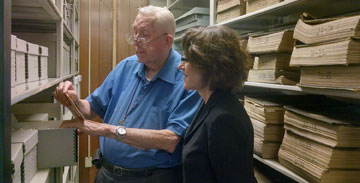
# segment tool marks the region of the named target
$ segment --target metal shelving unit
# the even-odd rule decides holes
[[[210,25],[222,25],[227,26],[237,31],[241,37],[247,37],[249,33],[270,31],[274,30],[287,28],[291,29],[294,28],[296,23],[303,12],[306,12],[315,17],[320,18],[339,16],[346,14],[348,15],[360,13],[360,1],[348,0],[337,1],[327,0],[285,0],[282,2],[229,20],[216,24],[216,12],[217,0],[210,0],[207,5],[210,9]],[[359,101],[360,97],[360,91],[341,89],[315,88],[296,86],[251,82],[244,82],[244,89],[251,89],[251,91],[272,91],[281,92],[287,94],[308,94],[325,95],[331,97],[336,97]],[[275,160],[262,159],[262,158],[254,154],[254,159],[270,167],[288,177],[300,183],[308,183],[308,182],[291,171],[281,165]],[[198,2],[194,0],[167,0],[169,9],[178,17],[180,12],[184,13],[186,10],[190,10],[193,6],[189,6],[189,4]],[[181,37],[174,40],[177,45],[181,41]]]
[[[238,17],[222,22],[216,25],[224,25],[239,31],[239,34],[246,34],[251,32],[260,31],[267,31],[278,28],[286,26],[294,26],[303,12],[306,12],[318,18],[342,15],[342,14],[355,12],[360,10],[360,1],[346,0],[340,1],[318,0],[286,0],[282,2]],[[215,9],[210,13],[216,14],[216,9]],[[209,22],[213,25],[216,24],[213,22]],[[214,4],[216,0],[211,0]]]
[[[69,41],[72,46],[71,57],[71,65],[75,67],[75,60],[79,60],[78,58],[79,54],[75,55],[75,45],[79,48],[78,36],[64,23],[63,13],[64,9],[63,4],[64,0],[5,0],[0,3],[1,20],[0,31],[4,39],[0,39],[0,47],[5,49],[0,50],[0,55],[3,61],[0,67],[1,77],[0,83],[2,87],[0,94],[2,96],[1,105],[2,114],[0,120],[2,125],[0,127],[0,156],[0,182],[6,183],[11,181],[11,165],[10,161],[11,131],[12,126],[10,121],[11,105],[21,102],[28,99],[36,101],[33,96],[38,96],[46,98],[46,100],[50,100],[50,94],[47,89],[54,87],[59,83],[65,80],[71,80],[78,75],[78,70],[71,69],[70,74],[65,74],[63,66],[63,43],[65,39]],[[48,47],[53,53],[51,59],[49,53],[48,69],[50,78],[42,80],[23,84],[16,86],[17,93],[11,96],[10,87],[10,33],[26,41]],[[79,6],[68,11],[72,11],[73,15],[79,15]],[[79,3],[77,0],[67,2],[74,3]],[[73,21],[71,25],[73,29],[75,25]]]
[[[54,21],[58,21],[62,20],[62,18],[59,7],[59,1],[57,1],[58,4],[55,3],[55,1],[49,0],[16,0],[12,1],[12,18],[18,19],[39,20]]]
[[[27,84],[23,84],[23,86],[16,86],[18,87],[22,87],[27,88],[21,94],[13,96],[11,96],[11,105],[13,105],[23,100],[41,92],[49,88],[54,86],[63,81],[71,78],[78,74],[76,73],[61,77],[63,78],[49,78],[45,80],[37,81],[39,82],[34,82]]]
[[[360,99],[360,91],[349,90],[343,89],[339,89],[319,88],[303,87],[286,85],[274,84],[265,83],[251,82],[245,82],[244,85],[246,87],[252,87],[268,89],[272,89],[280,91],[293,92],[300,94],[298,93],[305,93],[310,94],[325,95],[329,96],[340,97],[356,99]]]
[[[175,18],[179,17],[180,16],[186,12],[190,10],[194,7],[209,7],[209,0],[171,0],[167,0],[167,6],[170,11],[174,14]]]
[[[294,173],[280,164],[279,163],[277,159],[264,159],[260,157],[259,156],[254,154],[253,156],[254,158],[255,159],[268,166],[280,172],[290,178],[298,182],[299,183],[309,183],[309,182]]]

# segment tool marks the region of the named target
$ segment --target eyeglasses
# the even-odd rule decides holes
[[[143,48],[147,48],[148,47],[150,42],[164,35],[166,35],[169,33],[164,33],[152,39],[148,40],[144,39],[146,38],[140,37],[136,38],[134,34],[133,33],[129,33],[125,35],[128,45],[129,44],[133,46],[135,46],[136,43],[139,47]]]
[[[187,58],[183,57],[181,57],[181,61],[185,61],[185,62],[189,61]]]

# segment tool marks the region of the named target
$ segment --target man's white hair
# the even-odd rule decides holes
[[[146,16],[155,16],[156,20],[156,22],[162,26],[165,30],[168,33],[174,36],[175,32],[175,26],[176,28],[174,16],[166,7],[159,7],[150,5],[148,6],[138,8],[138,14]]]

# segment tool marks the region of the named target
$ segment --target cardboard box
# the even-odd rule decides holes
[[[15,32],[16,36],[26,40],[32,43],[33,43],[44,46],[48,48],[48,78],[57,78],[58,76],[57,70],[58,66],[56,60],[58,59],[57,52],[58,54],[57,47],[57,34],[55,33],[27,33]]]
[[[65,76],[71,74],[71,46],[67,44],[65,43],[67,42],[63,42],[63,76]]]
[[[16,60],[16,85],[24,84],[26,80],[25,72],[25,54],[27,54],[27,42],[21,39],[17,38],[16,41],[16,50],[15,54]]]
[[[22,144],[18,143],[14,143],[16,144],[11,144],[11,163],[13,167],[12,182],[15,183],[20,183],[21,181],[21,172],[24,171],[22,168],[21,164],[23,163],[23,151]]]
[[[218,2],[217,13],[217,17],[216,22],[218,23],[234,18],[245,14],[246,12],[246,8],[244,0],[219,0]]]
[[[57,120],[58,121],[34,122],[19,122],[14,124],[15,129],[16,128],[30,129],[34,128],[38,130],[39,141],[38,145],[38,149],[37,164],[38,168],[50,168],[77,165],[77,139],[76,130],[73,128],[59,128],[59,127],[63,121]]]
[[[16,58],[15,54],[16,50],[16,38],[17,40],[16,36],[12,35],[11,36],[11,87],[15,87],[16,85]]]
[[[276,4],[281,2],[284,0],[245,0],[246,2],[246,14],[262,9]]]
[[[40,121],[47,121],[49,120],[48,115],[47,113],[36,113],[34,114],[15,114],[17,121],[29,122]]]
[[[51,177],[53,176],[52,173],[51,169],[39,169],[33,178],[30,183],[50,183],[54,182],[53,178]],[[66,181],[68,180],[64,180],[62,181]]]
[[[49,116],[47,117],[50,118],[61,119],[61,108],[63,106],[59,104],[61,103],[20,103],[13,105],[11,108],[12,113],[16,115],[29,115],[41,113],[45,113]]]
[[[39,70],[39,78],[40,80],[47,79],[48,77],[48,48],[43,46],[40,46],[40,53]]]
[[[28,42],[27,45],[28,50],[27,61],[27,82],[31,82],[38,81],[39,79],[38,75],[39,67],[38,61],[39,57],[39,45],[31,43]]]
[[[37,153],[38,135],[38,131],[33,129],[23,130],[21,129],[13,132],[12,131],[11,138],[12,143],[16,144],[20,144],[22,145],[24,154],[23,153],[24,159],[24,173],[22,178],[25,182],[26,183],[30,183],[30,182],[36,173],[37,171]]]

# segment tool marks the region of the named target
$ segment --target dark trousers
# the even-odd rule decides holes
[[[98,171],[95,179],[95,183],[148,183],[182,183],[182,166],[177,166],[179,167],[168,168],[156,169],[153,173],[152,175],[144,177],[128,177],[115,175],[111,172],[103,167],[101,167]]]

